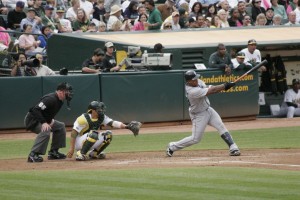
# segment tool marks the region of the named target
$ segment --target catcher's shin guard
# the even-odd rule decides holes
[[[111,143],[112,139],[112,132],[110,131],[105,131],[107,132],[103,132],[102,135],[104,136],[104,140],[99,146],[96,150],[97,154],[98,155],[105,150],[110,143]]]
[[[97,131],[93,131],[89,133],[88,134],[88,135],[86,139],[83,144],[80,152],[85,155],[91,148],[98,139],[98,133]]]

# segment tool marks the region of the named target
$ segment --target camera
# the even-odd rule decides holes
[[[35,59],[32,59],[25,61],[21,63],[22,66],[26,66],[25,65],[29,67],[39,67],[40,65],[40,61],[38,59],[34,58]]]

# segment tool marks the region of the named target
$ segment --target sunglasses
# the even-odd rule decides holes
[[[258,2],[254,2],[257,3],[261,3],[261,1],[256,1]]]
[[[172,28],[172,26],[164,26],[164,28]]]

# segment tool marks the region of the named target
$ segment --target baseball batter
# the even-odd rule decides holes
[[[300,116],[300,91],[299,93],[300,85],[300,80],[298,79],[293,79],[292,82],[292,88],[287,90],[285,93],[284,100],[281,106],[280,111],[280,116],[285,116],[288,118],[292,118],[295,116]]]
[[[112,139],[112,131],[100,131],[102,126],[110,126],[116,128],[125,128],[131,130],[135,136],[138,135],[141,124],[140,122],[133,121],[126,125],[121,122],[113,120],[106,115],[105,114],[105,106],[103,102],[93,101],[88,105],[88,112],[83,114],[77,118],[73,125],[73,129],[71,133],[70,147],[67,157],[70,158],[73,156],[74,150],[76,150],[76,161],[83,161],[89,159],[101,159],[105,158],[104,149],[111,143]]]
[[[185,73],[186,87],[185,85],[186,93],[186,97],[188,98],[189,106],[189,111],[190,117],[192,121],[192,135],[181,140],[176,142],[169,142],[166,152],[167,156],[171,157],[175,151],[179,150],[200,142],[205,130],[207,124],[212,126],[217,129],[222,139],[226,142],[229,147],[229,156],[240,156],[240,151],[238,147],[233,140],[230,134],[223,123],[219,115],[210,105],[209,100],[207,96],[212,94],[217,93],[223,90],[228,90],[236,84],[232,82],[227,82],[223,84],[214,86],[207,86],[204,82],[199,79],[200,74],[199,76],[194,70],[190,70]]]

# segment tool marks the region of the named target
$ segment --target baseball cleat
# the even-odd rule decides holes
[[[63,159],[67,158],[66,157],[66,155],[62,153],[58,152],[58,150],[50,150],[48,153],[48,160]]]
[[[83,154],[82,155],[80,151],[81,150],[77,151],[76,156],[76,161],[83,161],[88,160],[88,156],[87,156]]]
[[[97,151],[93,150],[92,151],[88,153],[90,159],[105,159],[106,157],[106,156],[105,152],[100,152],[102,153],[98,154]]]
[[[173,155],[173,151],[168,147],[167,146],[166,154],[168,157],[172,157]]]
[[[229,155],[232,156],[240,156],[240,154],[241,154],[239,150],[234,150],[230,151]]]
[[[30,163],[37,162],[43,162],[43,158],[37,154],[33,152],[31,152],[28,157],[27,162],[32,162]]]

